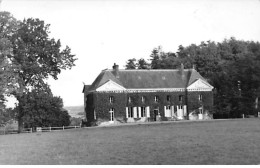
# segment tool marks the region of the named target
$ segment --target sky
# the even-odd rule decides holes
[[[187,46],[191,44],[200,44],[201,41],[210,41],[220,42],[231,37],[234,37],[239,40],[252,41],[260,41],[260,0],[151,0],[2,0],[0,10],[9,12],[17,19],[22,20],[25,18],[38,18],[45,21],[46,24],[50,24],[50,38],[61,39],[62,47],[69,46],[78,59],[75,63],[77,65],[70,70],[62,71],[57,80],[49,79],[48,81],[55,96],[60,96],[63,100],[65,106],[74,106],[83,105],[83,83],[87,84],[91,84],[102,70],[107,68],[111,69],[114,63],[118,64],[120,69],[123,69],[128,59],[134,58],[139,59],[141,58],[148,59],[154,47],[162,46],[162,50],[166,52],[176,52],[179,45]],[[11,100],[6,104],[12,107],[15,101]]]

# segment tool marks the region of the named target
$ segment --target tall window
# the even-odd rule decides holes
[[[168,96],[166,98],[169,103],[170,100],[170,95],[166,95]]]
[[[110,95],[109,100],[110,103],[114,103],[114,98],[115,97],[111,96]]]
[[[143,95],[141,98],[141,102],[144,103],[145,101],[145,97]]]
[[[114,121],[114,108],[110,108],[109,110],[110,116],[110,121]]]
[[[199,113],[202,114],[203,114],[203,107],[200,107],[199,109]]]
[[[157,96],[155,96],[154,99],[155,102],[158,102],[159,101],[159,97]]]
[[[133,118],[133,107],[128,107],[128,118]]]
[[[202,95],[200,93],[199,97],[199,101],[202,101]]]
[[[141,107],[141,117],[145,117],[146,115],[145,110],[147,109],[145,107]]]
[[[128,97],[128,102],[131,103],[132,102],[132,98],[130,97]]]

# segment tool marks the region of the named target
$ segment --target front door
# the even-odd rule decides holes
[[[159,108],[158,107],[154,109],[154,121],[155,121],[159,120],[157,119],[159,115]]]
[[[114,109],[112,108],[110,110],[109,108],[110,117],[109,123],[110,121],[110,123],[114,123]]]

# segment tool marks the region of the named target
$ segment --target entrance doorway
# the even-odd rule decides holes
[[[114,108],[110,108],[112,109],[109,109],[110,117],[110,121],[108,122],[113,123],[114,123]]]
[[[155,107],[157,108],[154,108],[154,121],[157,121],[158,120],[159,112],[159,107]]]

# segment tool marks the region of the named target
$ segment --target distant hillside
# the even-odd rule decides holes
[[[65,106],[64,109],[68,110],[69,115],[72,117],[80,118],[84,117],[84,106]]]

